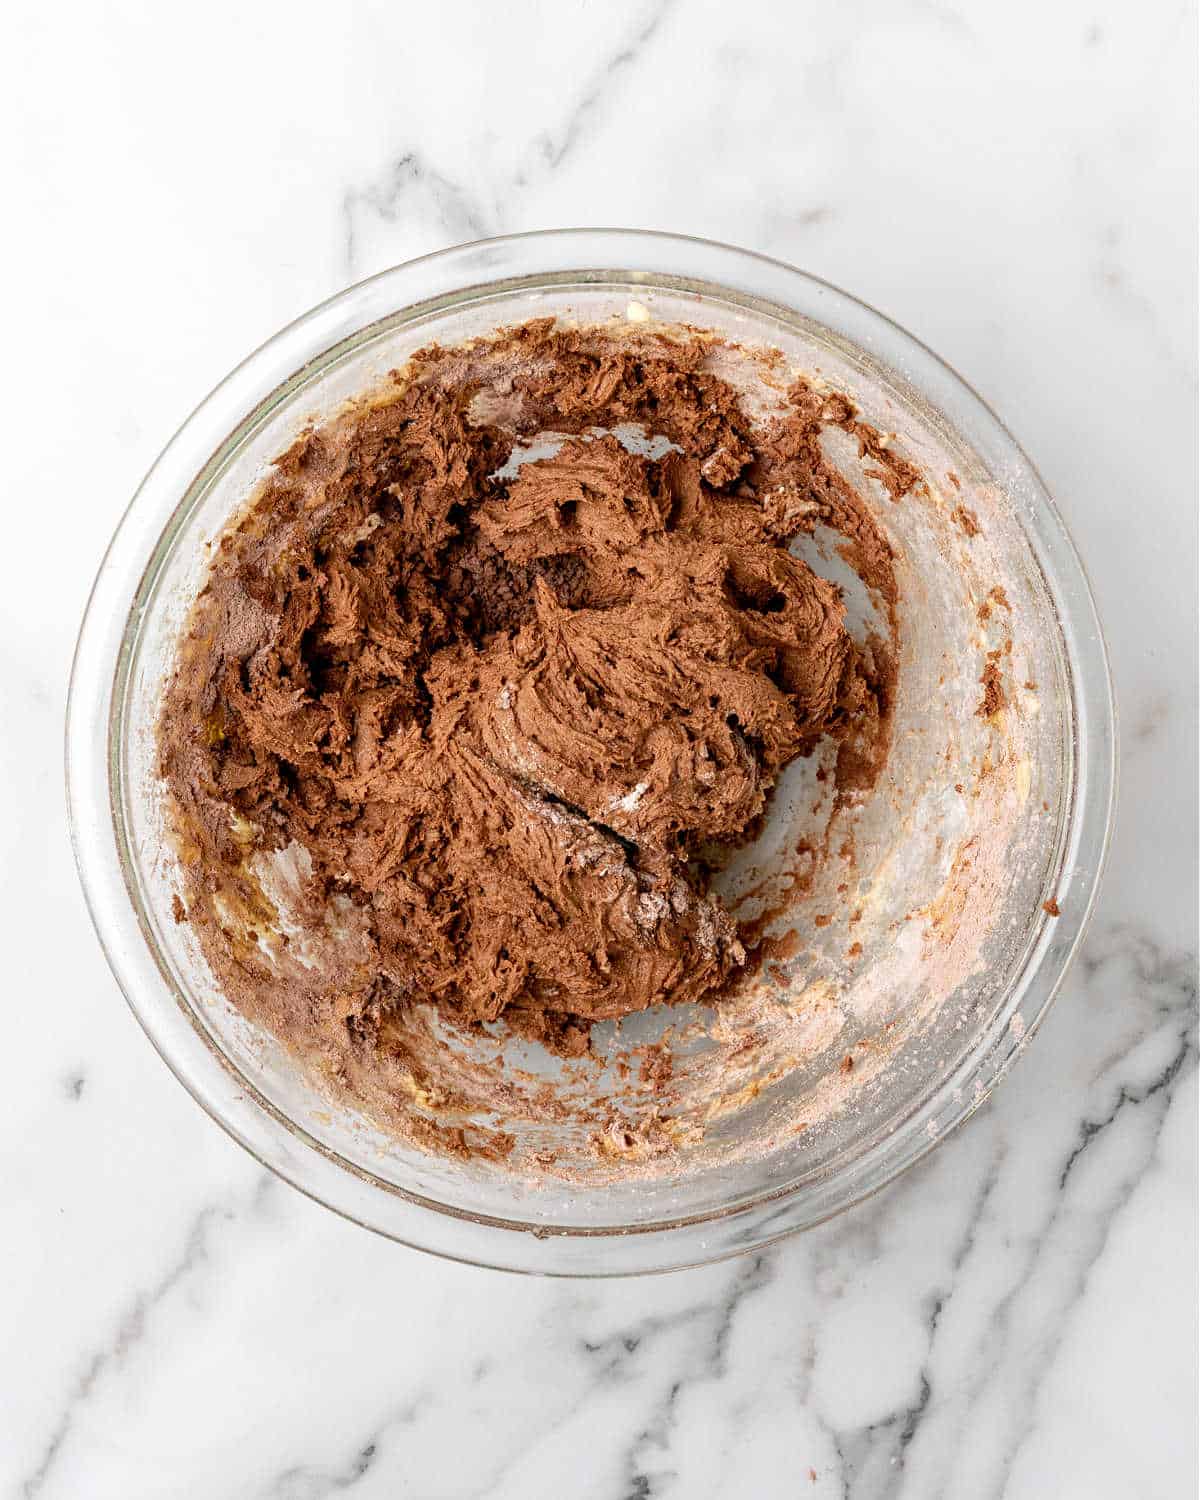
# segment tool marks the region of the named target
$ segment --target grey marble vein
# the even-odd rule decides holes
[[[635,1366],[653,1355],[657,1344],[665,1337],[707,1317],[714,1309],[702,1301],[671,1314],[648,1314],[599,1339],[571,1338],[563,1354],[582,1360],[587,1374],[582,1392],[534,1432],[530,1439],[491,1467],[484,1482],[466,1492],[472,1500],[486,1500],[531,1453],[571,1423],[603,1387],[631,1385],[638,1376]],[[294,1465],[276,1476],[260,1491],[265,1500],[321,1500],[352,1487],[372,1469],[396,1459],[389,1442],[396,1430],[412,1427],[419,1420],[431,1415],[436,1397],[423,1387],[378,1418],[366,1433],[358,1436],[348,1457],[335,1463]],[[587,1310],[587,1300],[570,1295],[563,1298],[556,1321],[567,1328]],[[495,1368],[495,1361],[486,1357],[475,1361],[468,1374],[468,1384],[478,1386]]]
[[[1128,1107],[1146,1104],[1166,1090],[1166,1103],[1169,1108],[1170,1091],[1181,1073],[1189,1063],[1194,1064],[1196,1049],[1193,1021],[1190,1013],[1185,1012],[1181,1017],[1175,1049],[1165,1066],[1143,1087],[1120,1084],[1115,1102],[1103,1116],[1097,1119],[1086,1118],[1081,1122],[1078,1140],[1063,1166],[1058,1179],[1058,1192],[1065,1191],[1079,1161],[1103,1133],[1115,1124]]]
[[[539,138],[538,145],[542,158],[551,170],[560,167],[574,151],[586,132],[590,121],[599,113],[608,95],[625,72],[642,57],[643,52],[660,31],[667,16],[676,4],[676,0],[654,0],[642,22],[632,35],[622,40],[611,54],[602,60],[593,73],[593,78],[555,136],[548,133]]]
[[[966,1375],[968,1415],[987,1390],[1002,1360],[1010,1354],[1016,1308],[1039,1276],[1046,1276],[1054,1260],[1071,1263],[1059,1273],[1066,1286],[1030,1347],[1016,1357],[1023,1366],[1017,1386],[1010,1390],[1009,1419],[1012,1429],[998,1468],[979,1500],[1001,1500],[1021,1448],[1034,1429],[1037,1400],[1074,1314],[1115,1226],[1155,1159],[1158,1143],[1177,1084],[1196,1067],[1196,960],[1190,953],[1165,953],[1149,936],[1122,928],[1100,934],[1086,955],[1085,970],[1092,979],[1116,952],[1132,963],[1150,1008],[1177,1038],[1168,1062],[1145,1084],[1117,1083],[1114,1103],[1097,1119],[1085,1117],[1058,1173],[1058,1190],[1049,1200],[1049,1212],[1029,1247],[1023,1273],[993,1307],[977,1362]],[[1137,1157],[1122,1170],[1112,1172],[1099,1195],[1093,1184],[1084,1194],[1073,1192],[1077,1163],[1120,1121],[1136,1132]],[[950,1495],[944,1486],[930,1492],[930,1500]]]
[[[387,1441],[396,1432],[413,1426],[432,1403],[431,1393],[423,1390],[390,1411],[341,1467],[294,1466],[285,1470],[267,1485],[261,1493],[270,1500],[318,1500],[352,1489],[385,1458]]]
[[[448,242],[479,239],[496,232],[496,227],[487,213],[462,186],[431,165],[420,152],[410,148],[392,162],[380,183],[374,186],[347,190],[342,197],[343,253],[346,276],[352,280],[358,272],[358,216],[364,211],[392,224],[411,211],[414,197],[423,197],[432,204]]]
[[[667,1335],[694,1326],[702,1330],[700,1351],[687,1359],[685,1372],[673,1374],[664,1392],[639,1419],[638,1430],[627,1443],[618,1462],[622,1477],[614,1500],[632,1496],[639,1500],[651,1500],[663,1475],[648,1471],[647,1460],[651,1452],[668,1450],[677,1404],[687,1388],[698,1381],[720,1379],[725,1373],[726,1351],[737,1313],[750,1296],[771,1284],[774,1275],[768,1253],[735,1264],[729,1288],[715,1300],[701,1298],[671,1314],[650,1314],[626,1323],[599,1340],[579,1339],[576,1347],[585,1360],[586,1380],[582,1394],[535,1433],[532,1442],[521,1447],[490,1471],[484,1483],[469,1490],[468,1500],[488,1500],[530,1453],[577,1417],[601,1388],[630,1385],[644,1372],[646,1360],[654,1358],[656,1345]]]
[[[369,215],[387,224],[400,223],[406,215],[415,214],[420,202],[432,207],[439,230],[447,243],[477,239],[502,232],[505,226],[499,204],[529,185],[535,169],[529,163],[517,169],[503,191],[498,191],[490,208],[460,182],[435,166],[424,152],[410,146],[391,163],[377,183],[343,191],[341,209],[343,262],[347,278],[353,280],[362,270],[359,247],[361,215]],[[655,0],[633,31],[622,36],[610,54],[600,59],[560,128],[540,133],[531,144],[535,165],[546,173],[556,170],[572,155],[623,76],[639,61],[662,27],[677,0]]]
[[[943,1313],[958,1289],[959,1274],[975,1248],[981,1226],[1000,1178],[1005,1156],[1002,1146],[992,1155],[976,1189],[961,1232],[950,1255],[945,1279],[929,1295],[924,1313],[925,1353],[916,1375],[916,1389],[908,1404],[858,1430],[831,1431],[839,1458],[842,1492],[847,1497],[869,1494],[876,1500],[887,1500],[899,1494],[905,1478],[904,1458],[935,1398],[934,1352]]]
[[[991,1468],[980,1496],[1002,1496],[1014,1465],[1035,1426],[1039,1394],[1116,1222],[1154,1163],[1159,1135],[1179,1083],[1196,1069],[1196,980],[1193,954],[1164,948],[1140,928],[1107,923],[1087,943],[1080,966],[1085,994],[1100,984],[1107,996],[1129,992],[1131,1005],[1126,1040],[1103,1055],[1080,1102],[1080,1122],[1073,1134],[1063,1134],[1054,1173],[1060,1188],[1048,1193],[1026,1243],[1014,1245],[1016,1260],[1003,1285],[988,1294],[989,1311],[969,1357],[941,1355],[942,1318],[960,1296],[979,1299],[979,1266],[996,1255],[995,1236],[1008,1214],[992,1206],[1002,1182],[1010,1195],[1018,1174],[1028,1170],[1002,1137],[995,1138],[976,1178],[971,1202],[942,1274],[925,1296],[925,1356],[913,1367],[911,1395],[892,1411],[861,1428],[842,1428],[828,1421],[811,1400],[812,1341],[794,1351],[799,1398],[828,1438],[839,1467],[837,1479],[846,1500],[895,1500],[898,1496],[958,1497],[948,1465],[938,1478],[922,1453],[910,1475],[909,1455],[920,1445],[929,1418],[938,1418],[937,1444],[953,1453],[980,1423],[995,1420],[983,1405],[1004,1389],[1006,1438],[1001,1459]],[[920,1194],[942,1165],[933,1157],[887,1194],[814,1235],[814,1285],[826,1305],[842,1296],[857,1266],[875,1264],[888,1253],[887,1237],[898,1213],[919,1212]],[[656,1496],[671,1477],[671,1433],[681,1389],[676,1383],[650,1408],[638,1438],[642,1448],[618,1500]],[[1101,1184],[1077,1190],[1075,1182],[1087,1153],[1103,1150],[1106,1133],[1126,1128],[1129,1138],[1101,1172]],[[973,1155],[974,1136],[994,1114],[991,1108],[950,1147]],[[1029,1327],[1025,1298],[1052,1302],[1040,1324]],[[1147,1045],[1168,1053],[1150,1066]],[[799,1242],[778,1252],[785,1257],[801,1252]],[[645,1460],[661,1451],[667,1455],[656,1466]]]
[[[226,1204],[207,1205],[196,1213],[188,1228],[181,1251],[152,1286],[137,1294],[120,1318],[112,1337],[89,1356],[75,1379],[50,1434],[18,1489],[24,1500],[34,1500],[46,1484],[72,1431],[79,1413],[105,1377],[136,1354],[147,1336],[152,1315],[209,1259],[212,1236],[217,1227],[237,1220],[239,1208]],[[254,1213],[277,1184],[271,1173],[262,1173],[249,1206]]]
[[[711,1328],[697,1357],[671,1383],[661,1398],[652,1405],[622,1456],[623,1488],[617,1500],[653,1500],[659,1490],[659,1481],[673,1477],[670,1467],[652,1467],[655,1452],[668,1457],[681,1397],[696,1383],[723,1379],[727,1372],[727,1352],[735,1319],[749,1297],[769,1286],[775,1278],[770,1254],[762,1253],[750,1257],[744,1265],[738,1265],[728,1289],[711,1310]]]
[[[1164,1102],[1153,1125],[1149,1149],[1134,1171],[1124,1176],[1100,1211],[1092,1241],[1079,1259],[1068,1297],[1057,1307],[1028,1364],[1023,1387],[1015,1396],[1012,1411],[1016,1429],[1009,1441],[993,1481],[979,1500],[1003,1500],[1013,1468],[1025,1442],[1033,1431],[1038,1398],[1075,1309],[1084,1293],[1092,1270],[1102,1254],[1115,1221],[1132,1197],[1156,1148],[1166,1107]],[[1004,1335],[1013,1302],[1022,1290],[1017,1285],[1001,1305],[993,1321],[997,1334]],[[1045,1238],[1049,1237],[1058,1224],[1060,1215],[1056,1210],[1047,1228]],[[1037,1269],[1038,1259],[1044,1253],[1039,1246],[1033,1258],[1030,1275]]]

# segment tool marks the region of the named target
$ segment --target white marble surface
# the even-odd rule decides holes
[[[0,1493],[27,1497],[592,1497],[596,1500],[995,1497],[1174,1500],[1196,1494],[1196,460],[1194,6],[1174,0],[798,4],[572,0],[427,5],[20,3],[8,10],[0,68],[6,172],[5,526],[0,621],[4,681],[0,829],[8,1037],[0,1066],[4,1249],[0,1291]],[[817,271],[889,312],[950,359],[1005,415],[1042,469],[1087,557],[1109,633],[1124,726],[1123,796],[1110,873],[1084,955],[1035,1045],[987,1108],[905,1181],[840,1221],[752,1260],[624,1284],[546,1284],[440,1264],[343,1223],[268,1177],[199,1112],[154,1056],[122,1002],[87,923],[65,838],[59,747],[69,653],[94,566],[127,497],[167,434],[229,366],[283,322],[354,278],[416,253],[489,233],[578,222],[671,228],[741,242]]]

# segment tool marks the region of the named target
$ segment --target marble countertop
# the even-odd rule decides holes
[[[418,7],[212,4],[198,8],[18,2],[7,21],[0,101],[8,150],[6,538],[0,641],[5,687],[0,833],[10,1038],[0,1064],[5,1245],[0,1291],[0,1494],[42,1499],[584,1496],[596,1500],[996,1497],[1175,1500],[1196,1494],[1196,411],[1194,7],[1175,2],[799,4],[542,0]],[[1123,725],[1123,792],[1110,869],[1090,935],[1044,1031],[987,1107],[904,1180],[834,1223],[757,1256],[690,1273],[614,1284],[540,1283],[436,1262],[358,1230],[269,1177],[202,1114],[160,1064],[124,1005],[89,927],[66,839],[59,745],[72,640],[98,558],[138,479],[183,415],[246,351],[317,300],[382,266],[465,238],[585,222],[667,228],[742,243],[817,272],[884,309],[949,359],[1007,419],[1047,479],[1087,560],[1109,636]]]

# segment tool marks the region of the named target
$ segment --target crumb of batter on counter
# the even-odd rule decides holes
[[[1026,690],[1032,692],[1037,691],[1037,684],[1032,680],[1026,680],[1023,685]]]
[[[187,917],[186,909],[178,893],[174,893],[172,897],[171,906],[173,918],[176,923],[180,924],[186,921]]]
[[[1042,903],[1042,908],[1045,913],[1052,917],[1058,917],[1062,914],[1057,899],[1051,898]]]
[[[846,1053],[838,1069],[844,1074],[848,1074],[853,1070],[854,1064],[854,1059],[852,1055]]]
[[[847,950],[847,958],[855,958],[861,955],[863,951],[863,946],[861,942],[854,942]]]
[[[831,924],[833,919],[831,914],[823,914],[815,914],[813,920],[815,927],[822,928]]]
[[[975,512],[960,502],[951,512],[951,517],[969,539],[980,535],[982,529]]]

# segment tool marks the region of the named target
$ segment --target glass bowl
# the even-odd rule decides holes
[[[951,369],[899,327],[845,293],[777,261],[701,240],[612,229],[522,235],[461,246],[388,270],[318,306],[251,355],[196,410],[162,452],[131,503],[99,568],[71,673],[66,750],[71,830],[83,887],[107,958],[133,1010],[163,1059],[207,1112],[260,1161],[319,1202],[398,1241],[465,1262],[534,1273],[599,1276],[664,1270],[734,1255],[829,1218],[890,1182],[979,1106],[1035,1032],[1079,943],[1095,897],[1109,836],[1115,781],[1115,719],[1106,654],[1090,590],[1072,543],[1035,470],[1000,421]],[[171,912],[173,851],[165,835],[152,735],[158,697],[213,540],[302,425],[329,415],[430,341],[453,343],[532,316],[690,326],[783,351],[791,369],[852,396],[864,418],[916,463],[927,480],[921,505],[878,507],[909,570],[892,778],[859,826],[869,960],[853,981],[829,942],[767,969],[768,1001],[804,1034],[795,1056],[773,1043],[706,1119],[712,1153],[671,1156],[661,1168],[539,1181],[406,1148],[322,1092],[277,1045],[234,1013]],[[980,654],[997,625],[979,605],[989,578],[1002,579],[1014,692],[1003,727],[976,714]],[[652,1015],[633,1026],[633,1039],[654,1040],[665,1021]],[[834,549],[817,546],[812,565],[837,576]],[[813,786],[802,778],[790,799],[799,807]]]

